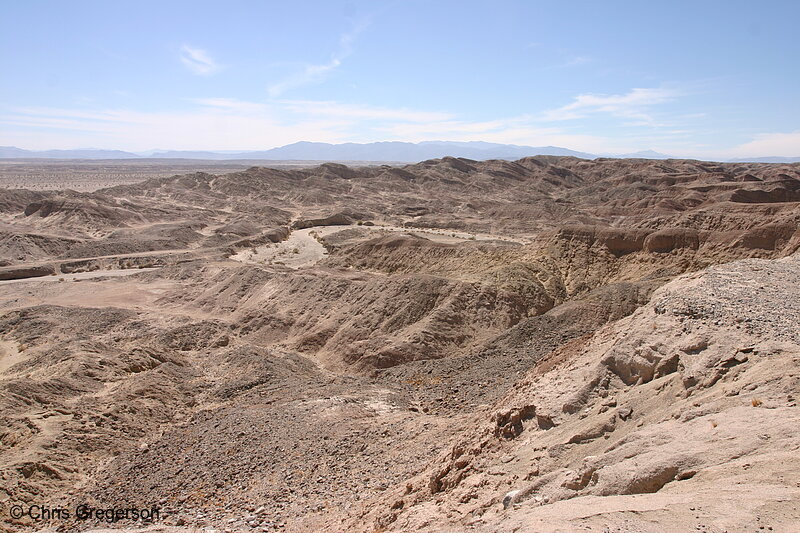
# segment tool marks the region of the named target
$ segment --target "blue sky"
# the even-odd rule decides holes
[[[96,147],[141,151],[155,148],[236,150],[265,149],[301,140],[336,142],[477,140],[538,146],[553,145],[597,153],[619,153],[651,149],[682,156],[707,157],[800,156],[800,40],[797,35],[800,1],[582,1],[562,2],[518,1],[471,2],[467,1],[183,2],[7,1],[0,2],[0,144],[32,149]]]

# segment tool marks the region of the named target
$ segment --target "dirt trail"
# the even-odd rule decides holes
[[[99,270],[88,272],[82,272],[71,274],[64,274],[27,278],[7,280],[0,281],[0,285],[5,285],[17,283],[54,282],[72,281],[89,279],[101,277],[118,277],[131,275],[155,270],[160,267],[153,267],[149,268],[124,269],[106,270]]]
[[[446,229],[420,228],[413,228],[390,225],[377,225],[366,228],[375,231],[385,231],[402,232],[426,238],[438,242],[454,243],[469,240],[489,241],[494,240],[524,244],[530,244],[529,240],[513,237],[496,235],[484,233],[472,233]]]
[[[402,232],[429,239],[436,242],[455,243],[472,240],[483,241],[497,240],[522,244],[528,244],[528,240],[511,237],[477,233],[469,233],[449,230],[412,228],[390,225],[360,226],[317,226],[293,231],[287,240],[242,250],[229,257],[234,260],[247,263],[271,265],[281,265],[295,269],[306,268],[314,265],[329,254],[318,239],[344,230],[356,227],[374,232],[378,234],[384,232]]]
[[[296,269],[312,266],[327,255],[326,248],[314,237],[320,229],[317,227],[293,231],[287,240],[281,242],[268,244],[248,249],[243,249],[229,258],[241,262],[272,265],[281,265]]]

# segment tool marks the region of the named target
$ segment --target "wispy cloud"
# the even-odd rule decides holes
[[[218,64],[210,57],[208,53],[204,50],[186,45],[182,45],[179,56],[181,61],[189,70],[198,75],[210,75],[216,73],[220,68]]]
[[[261,113],[267,111],[268,107],[264,104],[245,101],[232,98],[193,98],[188,100],[205,107],[219,110],[225,112]]]
[[[30,148],[67,148],[79,138],[82,145],[139,150],[160,146],[176,149],[243,150],[270,148],[302,140],[325,142],[368,142],[378,140],[424,141],[437,140],[467,141],[477,140],[535,146],[555,145],[595,153],[624,153],[650,148],[676,154],[686,136],[686,131],[675,127],[617,129],[614,134],[596,134],[574,122],[558,123],[553,119],[544,121],[540,114],[526,114],[482,120],[434,110],[386,107],[334,101],[277,99],[255,102],[226,97],[187,98],[190,105],[181,111],[163,112],[146,112],[127,109],[45,108],[16,108],[0,115],[0,144],[19,145]],[[642,110],[673,98],[675,93],[658,89],[634,89],[623,95],[580,95],[571,103],[557,110],[561,121],[568,115],[588,116],[593,113],[605,113],[623,118],[614,120],[623,126]],[[763,137],[762,142],[791,144],[799,132],[785,137]]]
[[[520,116],[484,121],[453,120],[419,123],[387,123],[377,130],[386,138],[416,142],[430,140],[470,141],[475,140],[500,143],[534,146],[544,146],[553,145],[596,153],[633,151],[628,143],[596,135],[588,135],[568,132],[556,127],[544,127],[525,114]]]
[[[321,64],[306,64],[301,66],[299,70],[282,79],[275,82],[268,86],[268,93],[271,98],[277,98],[290,89],[322,81],[328,74],[337,69],[348,56],[352,54],[355,41],[360,33],[364,31],[369,25],[369,21],[361,21],[350,31],[342,34],[339,39],[338,47],[331,56],[329,61]]]
[[[378,140],[398,140],[416,142],[428,140],[485,141],[536,146],[553,145],[591,152],[629,152],[650,147],[638,144],[650,139],[613,138],[572,132],[554,126],[545,126],[532,115],[522,115],[492,120],[470,120],[450,113],[403,108],[392,108],[327,101],[274,100],[263,103],[216,97],[188,99],[194,105],[183,111],[165,112],[146,112],[123,109],[94,110],[49,108],[15,108],[0,117],[0,137],[0,145],[22,145],[27,148],[74,148],[78,139],[82,145],[133,150],[145,150],[157,146],[179,149],[239,150],[264,149],[303,140],[325,142],[368,142]]]
[[[540,117],[544,121],[560,121],[584,118],[590,115],[603,113],[618,117],[623,117],[637,121],[626,125],[638,125],[653,124],[655,119],[646,111],[652,106],[670,101],[680,95],[676,90],[661,88],[634,88],[625,94],[613,95],[580,94],[571,103],[559,108],[547,111]]]
[[[439,112],[422,111],[405,108],[388,108],[375,106],[348,104],[332,101],[286,100],[280,100],[275,102],[290,111],[300,114],[369,120],[376,120],[418,123],[442,121],[454,118],[452,114]]]
[[[187,99],[192,105],[183,111],[163,112],[146,112],[127,109],[100,109],[29,107],[12,109],[0,115],[0,144],[22,144],[27,139],[31,148],[70,147],[71,140],[79,138],[84,145],[119,147],[132,150],[145,150],[157,145],[177,149],[208,149],[231,150],[263,149],[303,140],[324,142],[371,141],[371,136],[384,135],[377,130],[388,124],[425,125],[454,119],[451,114],[403,108],[397,109],[327,101],[273,101],[262,103],[220,97]]]
[[[36,148],[55,147],[73,148],[75,139],[80,139],[81,145],[108,147],[119,147],[131,150],[145,150],[157,146],[179,149],[207,149],[232,150],[263,149],[308,139],[326,142],[342,142],[347,140],[346,122],[308,117],[301,119],[284,116],[267,106],[223,99],[209,99],[203,103],[183,111],[163,112],[147,112],[124,109],[100,110],[84,110],[49,108],[18,108],[0,116],[0,143],[23,144]]]
[[[732,157],[762,157],[773,156],[800,157],[800,130],[787,133],[767,133],[756,135],[754,139],[749,142],[740,145],[734,148],[728,155]]]
[[[573,56],[566,60],[561,66],[564,67],[569,67],[583,65],[587,64],[592,62],[592,58],[588,56]]]

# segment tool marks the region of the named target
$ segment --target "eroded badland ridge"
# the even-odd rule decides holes
[[[444,158],[401,167],[353,168],[331,163],[308,169],[255,168],[223,175],[187,174],[87,192],[0,190],[0,502],[13,505],[161,508],[157,525],[121,520],[114,527],[186,530],[197,528],[237,531],[687,531],[795,531],[800,525],[799,417],[796,400],[800,386],[800,164],[723,164],[678,160],[594,160],[542,156],[511,162]],[[95,521],[13,519],[4,514],[3,529],[109,527]]]

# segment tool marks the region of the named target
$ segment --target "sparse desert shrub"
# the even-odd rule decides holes
[[[295,247],[292,252],[292,253],[297,254],[301,253],[300,252],[298,248],[296,247]]]
[[[763,402],[762,401],[761,399],[755,397],[751,399],[751,404],[753,407],[757,407],[761,406]]]
[[[432,377],[428,376],[414,376],[404,381],[405,384],[412,385],[418,387],[431,386],[438,385],[442,383],[441,377],[437,376]]]

